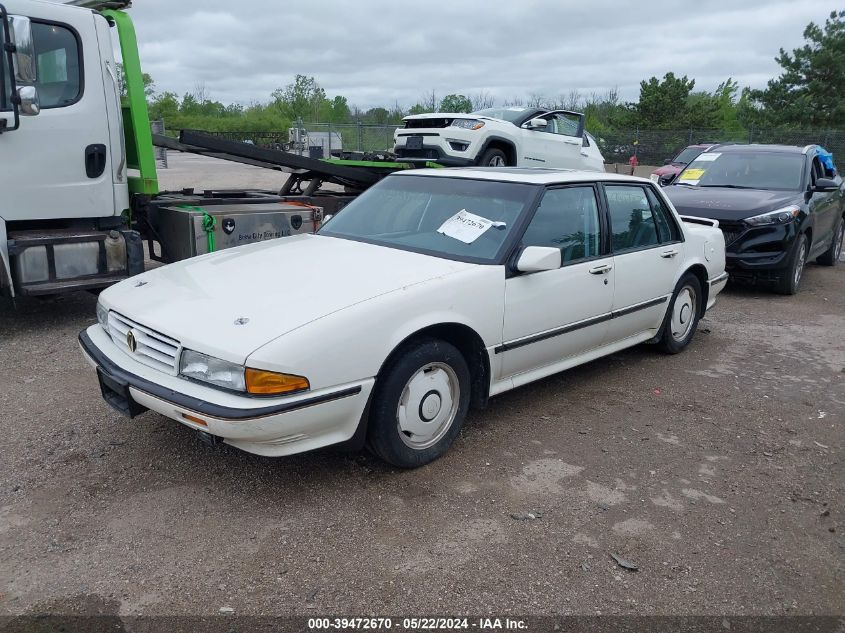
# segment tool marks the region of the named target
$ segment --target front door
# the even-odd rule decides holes
[[[548,113],[539,117],[547,121],[546,127],[541,128],[524,130],[523,155],[521,165],[527,166],[572,169],[583,169],[583,159],[581,154],[583,147],[583,115],[561,111]]]
[[[602,246],[600,217],[595,187],[586,185],[551,189],[546,192],[522,239],[522,246],[549,246],[561,249],[562,264],[559,269],[513,276],[506,280],[503,343],[496,351],[502,354],[502,378],[512,377],[531,370],[540,368],[600,346],[604,342],[611,310],[614,285],[614,268],[612,258]]]
[[[21,117],[20,129],[0,135],[0,162],[3,194],[0,198],[0,217],[8,222],[17,220],[109,216],[114,214],[114,196],[108,115],[95,20],[105,21],[103,17],[86,10],[53,3],[4,0],[8,13],[31,17],[37,69],[37,88],[42,108],[39,116]],[[12,112],[0,112],[0,116],[13,125]]]

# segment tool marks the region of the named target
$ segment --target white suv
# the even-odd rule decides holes
[[[482,110],[472,113],[432,113],[404,117],[404,127],[394,132],[394,153],[403,161],[430,161],[449,166],[469,166],[474,165],[498,167],[508,166],[562,168],[604,172],[604,160],[593,137],[584,130],[584,114],[562,110],[556,111],[527,107],[503,107]]]

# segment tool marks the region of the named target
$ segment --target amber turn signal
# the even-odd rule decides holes
[[[277,395],[308,390],[310,386],[309,382],[305,377],[285,374],[249,368],[246,368],[245,375],[246,389],[248,393],[258,395]]]

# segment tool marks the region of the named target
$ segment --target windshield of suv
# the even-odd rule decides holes
[[[513,106],[513,107],[489,108],[470,113],[477,115],[504,120],[513,123],[515,123],[523,118],[527,112],[534,110],[534,108],[522,107]]]
[[[679,163],[688,164],[703,151],[703,148],[696,148],[688,147],[676,156],[672,161],[674,163]]]
[[[678,177],[677,184],[705,187],[725,187],[776,190],[800,190],[805,155],[798,153],[750,151],[714,152],[706,152],[698,156]]]
[[[451,259],[481,263],[495,263],[521,215],[532,202],[538,186],[519,183],[510,183],[454,177],[397,175],[388,177],[367,190],[348,205],[319,231],[320,235],[350,239]]]

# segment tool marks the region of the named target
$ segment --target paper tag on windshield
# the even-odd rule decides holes
[[[720,157],[722,153],[703,153],[696,157],[693,162],[706,161],[714,161]]]
[[[468,244],[472,243],[477,239],[485,232],[497,223],[480,216],[467,211],[463,209],[445,221],[440,227],[437,232]]]

